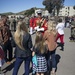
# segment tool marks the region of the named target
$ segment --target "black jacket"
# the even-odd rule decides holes
[[[23,37],[23,48],[24,46],[25,50],[23,50],[16,45],[15,51],[16,55],[15,53],[16,57],[26,57],[31,56],[32,53],[30,49],[32,48],[32,40],[31,35],[27,33],[27,35],[26,33]]]

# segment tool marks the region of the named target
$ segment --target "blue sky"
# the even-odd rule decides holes
[[[44,8],[44,6],[42,4],[43,0],[0,0],[0,13],[9,12],[15,12],[13,13],[19,12],[25,10],[26,10],[33,7]],[[74,6],[75,4],[75,0],[65,0],[64,5],[67,6]]]

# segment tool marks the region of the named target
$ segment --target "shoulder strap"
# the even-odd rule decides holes
[[[43,17],[41,20],[41,25],[42,27],[45,21],[45,19]]]

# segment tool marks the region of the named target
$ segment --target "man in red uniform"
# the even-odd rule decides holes
[[[37,17],[36,18],[34,17],[33,19],[33,16],[30,20],[30,34],[32,34],[36,31],[39,31],[44,33],[45,30],[47,30],[47,24],[48,26],[46,19],[44,18],[42,18],[42,10],[39,9],[37,12]]]
[[[34,21],[34,23],[33,27],[35,31],[39,31],[44,33],[45,30],[47,30],[47,26],[48,26],[47,22],[45,18],[42,18],[42,10],[39,9],[37,12],[37,17]]]

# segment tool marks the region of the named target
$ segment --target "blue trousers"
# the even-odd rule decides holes
[[[19,68],[23,61],[24,61],[24,65],[25,71],[24,75],[29,75],[29,71],[30,67],[31,56],[23,58],[21,57],[16,57],[16,59],[14,67],[13,74],[11,75],[18,75],[18,72]]]
[[[48,61],[47,59],[48,63],[48,69],[50,69],[51,65],[50,66],[50,62],[52,62],[52,68],[56,68],[56,58],[55,54],[56,50],[52,51],[49,51],[48,54]],[[51,55],[51,60],[50,58]]]

